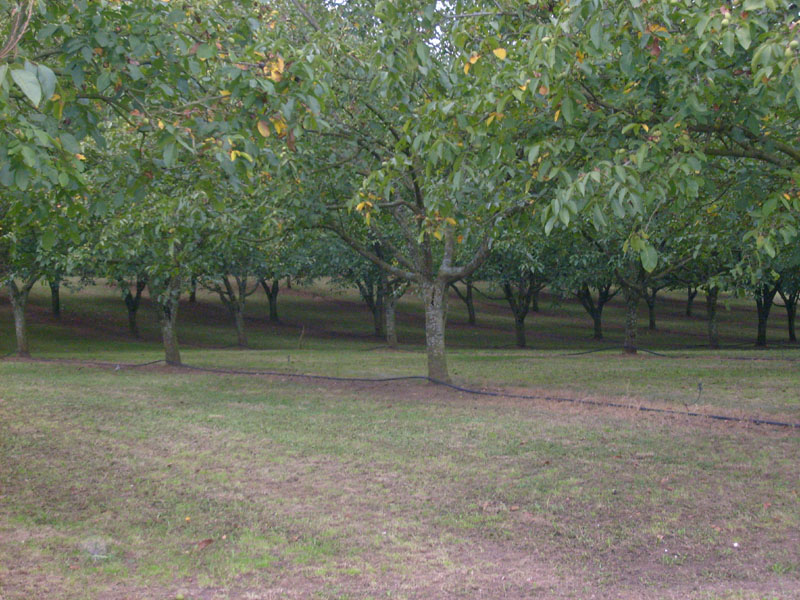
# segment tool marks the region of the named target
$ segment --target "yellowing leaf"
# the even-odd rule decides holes
[[[476,53],[474,53],[470,56],[469,61],[470,64],[475,64],[478,60],[480,57],[480,55]]]
[[[270,131],[268,123],[262,120],[259,120],[257,126],[258,132],[265,138],[270,136]]]
[[[457,224],[455,219],[451,217],[447,217],[445,220],[447,223],[453,226],[454,226]]]
[[[82,161],[85,161],[86,159],[86,158],[83,154],[77,153],[79,154],[75,154],[76,158]]]
[[[464,73],[468,75],[471,65],[468,61],[464,66]]]
[[[644,132],[649,132],[649,128],[647,124],[642,124],[642,128],[646,131]]]
[[[499,59],[504,61],[507,56],[507,51],[503,48],[497,48],[493,50],[493,54]]]
[[[441,232],[442,231],[437,230],[433,232],[434,237],[438,240],[442,240],[443,236]]]
[[[162,120],[159,119],[157,125],[160,130],[163,130],[165,126]]]
[[[220,94],[222,97],[229,97],[231,94],[231,92],[227,90],[222,90],[221,89]]]
[[[562,110],[558,109],[555,114],[554,119],[554,120],[556,123],[559,119],[561,112],[561,111]]]
[[[496,114],[492,112],[486,120],[486,125],[492,125],[490,124],[494,121]]]
[[[276,133],[279,137],[283,137],[286,133],[288,127],[283,119],[279,117],[280,118],[276,118],[270,119],[276,131]]]
[[[783,196],[786,200],[791,200],[791,197],[788,193],[784,193]]]
[[[530,79],[528,79],[523,85],[519,86],[519,89],[523,91],[526,91],[528,86],[528,84],[530,81]]]

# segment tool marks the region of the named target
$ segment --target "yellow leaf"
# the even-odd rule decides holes
[[[507,51],[503,48],[497,48],[493,50],[493,54],[499,59],[504,61],[507,56]]]
[[[270,136],[270,131],[268,123],[262,120],[259,120],[257,126],[258,132],[265,138]]]
[[[239,153],[239,152],[235,150],[231,150],[230,154],[230,158],[231,162],[234,162],[236,159]]]
[[[464,73],[467,74],[469,73],[470,67],[471,65],[468,61],[464,66]]]
[[[58,94],[53,94],[53,95],[50,99],[50,101],[54,102],[60,100],[61,98],[62,97]]]
[[[162,120],[159,119],[157,125],[160,130],[163,130],[165,126]]]
[[[434,237],[438,240],[441,240],[443,237],[441,231],[437,230],[433,232]]]
[[[486,126],[491,125],[495,118],[495,113],[491,113],[489,117],[486,120]]]
[[[279,117],[280,118],[275,118],[271,119],[272,122],[278,136],[281,137],[286,134],[287,126],[283,119]]]
[[[791,197],[788,193],[784,193],[783,196],[786,200],[791,200]]]
[[[554,119],[554,120],[556,123],[559,119],[561,111],[562,110],[558,109],[555,114]]]
[[[519,86],[519,89],[526,92],[528,84],[530,81],[530,79],[528,79],[523,85]]]
[[[459,244],[463,242],[463,235],[459,235],[457,238],[457,241]]]
[[[649,128],[647,124],[642,124],[642,128],[646,131],[644,132],[649,132]]]
[[[469,61],[470,64],[475,64],[478,60],[480,57],[480,55],[476,53],[474,53],[470,56]]]
[[[444,220],[449,224],[455,226],[457,223],[455,219],[451,217],[448,217]]]
[[[79,153],[75,155],[77,159],[82,160],[80,161],[85,161],[86,159],[84,155]]]
[[[227,90],[222,90],[221,89],[220,94],[223,97],[227,97],[231,95],[231,92]]]

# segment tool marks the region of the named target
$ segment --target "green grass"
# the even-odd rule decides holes
[[[201,373],[160,367],[115,370],[79,364],[2,361],[0,367],[0,596],[4,600],[39,597],[58,598],[474,598],[609,598],[782,599],[800,596],[800,439],[797,432],[544,402],[465,396],[426,384],[350,384]],[[570,357],[562,355],[590,345],[569,336],[554,344],[563,322],[579,316],[573,305],[547,308],[531,322],[531,350],[477,348],[457,306],[453,305],[450,364],[456,381],[535,394],[558,394],[683,408],[697,403],[697,381],[703,381],[702,408],[730,414],[800,417],[797,363],[773,360],[739,361],[731,357],[794,358],[794,349],[709,351],[676,349],[704,325],[700,319],[683,324],[676,302],[652,344],[678,359],[649,356],[626,358],[615,352]],[[187,363],[341,375],[421,374],[425,355],[411,342],[398,352],[387,352],[371,337],[364,311],[347,296],[331,298],[296,292],[283,298],[284,326],[251,321],[253,350],[219,349],[234,337],[219,305],[182,306],[184,357]],[[41,289],[33,300],[32,349],[39,356],[133,362],[161,358],[152,316],[142,313],[146,341],[126,340],[122,302],[98,287],[66,297],[63,323],[50,323]],[[508,316],[487,306],[478,318],[487,328],[482,340],[508,341]],[[734,302],[728,340],[746,338],[748,312]],[[408,302],[401,337],[413,342],[419,307]],[[10,332],[7,306],[0,303],[0,326]],[[253,302],[252,315],[263,314],[263,304]]]

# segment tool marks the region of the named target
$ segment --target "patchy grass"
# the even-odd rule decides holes
[[[206,598],[576,598],[743,600],[800,598],[800,438],[797,432],[532,400],[476,397],[420,383],[344,383],[202,373],[159,366],[119,370],[79,364],[7,361],[0,362],[0,592],[3,600],[35,598]],[[461,307],[453,303],[450,363],[457,382],[537,396],[555,395],[799,420],[797,349],[707,351],[684,347],[702,337],[703,320],[682,318],[680,301],[667,299],[660,332],[644,335],[643,344],[668,355],[625,358],[615,351],[566,357],[579,349],[606,347],[586,341],[588,323],[575,305],[546,303],[530,324],[530,351],[499,348],[510,341],[510,321],[500,305],[481,303],[477,330],[463,325]],[[234,340],[223,309],[203,295],[199,304],[180,307],[185,361],[191,364],[339,375],[403,375],[424,373],[419,307],[409,300],[402,307],[402,351],[387,351],[371,336],[366,312],[348,295],[332,297],[313,287],[284,295],[282,326],[265,323],[263,303],[251,303],[251,349],[222,349]],[[101,287],[64,295],[64,320],[56,324],[47,315],[47,299],[39,289],[31,305],[32,347],[37,356],[132,363],[162,358],[153,318],[142,309],[143,342],[128,340],[120,300]],[[731,301],[723,328],[728,344],[748,341],[753,314],[740,301]],[[619,343],[620,307],[610,307],[607,346]],[[11,332],[8,305],[0,299],[0,327]],[[774,341],[783,334],[777,308],[772,319]]]

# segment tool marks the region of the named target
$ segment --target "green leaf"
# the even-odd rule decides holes
[[[0,84],[1,86],[4,81],[8,70],[8,65],[0,65]]]
[[[48,251],[52,249],[55,244],[57,237],[53,230],[47,230],[42,234],[41,241],[41,246],[43,250]]]
[[[745,24],[736,30],[736,35],[742,48],[746,50],[750,47],[751,43],[750,29],[748,24]]]
[[[215,56],[216,52],[216,48],[209,44],[201,44],[198,48],[196,53],[197,57],[203,60],[206,60]]]
[[[55,92],[57,80],[55,73],[48,67],[41,64],[37,66],[37,77],[41,88],[42,96],[45,101],[50,99]]]
[[[17,85],[33,104],[38,107],[42,97],[42,90],[38,80],[35,74],[25,70],[19,69],[10,71],[12,78]]]
[[[745,0],[743,7],[743,11],[752,11],[761,9],[765,8],[766,4],[765,0]]]
[[[640,258],[644,269],[649,273],[653,272],[657,265],[658,261],[658,252],[650,244],[646,244],[640,252]]]
[[[732,56],[735,51],[735,43],[733,31],[727,30],[722,38],[722,45],[723,49],[728,56]]]

